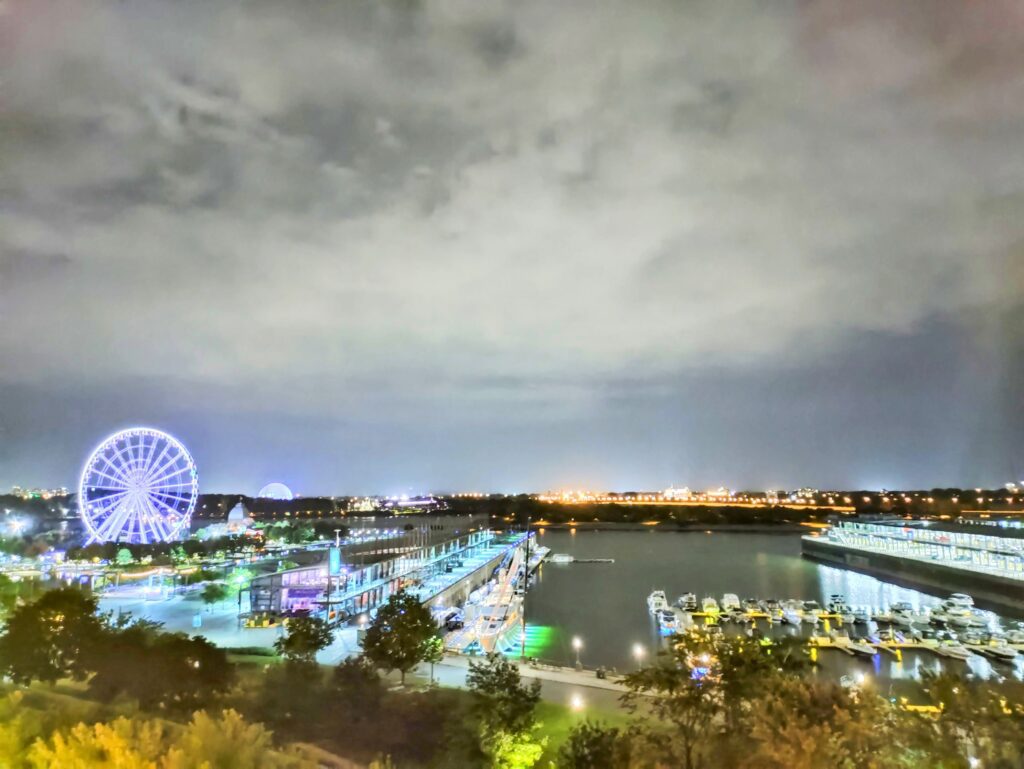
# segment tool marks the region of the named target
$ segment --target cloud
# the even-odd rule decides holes
[[[501,419],[509,403],[583,415],[604,401],[607,383],[641,372],[668,378],[711,365],[743,376],[780,363],[797,368],[852,347],[864,335],[912,336],[936,318],[1000,317],[1020,301],[1020,282],[1003,279],[1024,244],[1024,23],[1015,3],[855,4],[821,0],[789,4],[694,2],[403,2],[320,4],[19,1],[8,6],[1,89],[0,380],[28,386],[71,378],[92,386],[166,378],[233,392],[238,407],[344,417],[367,407],[386,420],[462,402],[465,419]]]

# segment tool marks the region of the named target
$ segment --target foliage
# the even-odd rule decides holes
[[[206,584],[200,594],[200,597],[204,604],[211,606],[227,599],[230,594],[230,590],[226,585],[216,582],[211,582]]]
[[[196,713],[191,723],[181,730],[158,720],[120,717],[108,723],[79,724],[67,731],[56,732],[47,740],[38,740],[27,752],[27,765],[35,769],[58,767],[68,769],[312,769],[316,763],[273,750],[270,733],[258,724],[247,724],[238,713],[228,710],[216,719],[203,712]]]
[[[317,653],[331,644],[334,638],[334,634],[327,621],[316,617],[295,617],[287,621],[287,634],[274,642],[274,649],[283,657],[292,662],[314,663]]]
[[[228,689],[233,679],[233,669],[227,659],[227,653],[200,636],[190,637],[180,633],[164,633],[151,623],[138,622],[121,629],[113,629],[107,632],[101,646],[89,655],[89,668],[96,672],[89,682],[89,692],[102,700],[108,701],[120,695],[135,699],[142,708],[162,707],[171,710],[186,711],[209,704],[214,698]]]
[[[363,652],[368,659],[380,668],[387,670],[400,670],[403,685],[406,673],[426,658],[429,640],[437,634],[437,627],[431,614],[414,595],[402,590],[391,595],[386,603],[378,609],[376,617],[367,630],[362,642]]]
[[[667,732],[649,732],[645,735],[648,745],[659,760],[688,769],[704,766],[720,733],[718,724],[723,722],[732,736],[742,734],[742,716],[751,709],[751,701],[782,677],[795,675],[806,663],[789,645],[764,645],[755,639],[744,637],[725,637],[702,630],[695,630],[677,637],[668,653],[661,654],[654,664],[626,676],[625,682],[630,691],[624,698],[626,706],[636,711],[641,695],[652,694],[651,707],[656,715],[672,728]]]
[[[362,656],[347,658],[336,666],[332,678],[332,699],[338,709],[344,712],[347,720],[357,721],[374,718],[381,706],[385,693],[385,686],[373,665]]]
[[[529,769],[537,764],[543,754],[545,746],[545,741],[538,741],[533,738],[531,731],[510,732],[506,731],[499,731],[485,736],[482,741],[488,748],[488,754],[491,760],[491,766],[495,769]]]
[[[528,730],[533,726],[535,708],[540,699],[541,683],[536,679],[528,685],[523,685],[517,665],[503,656],[491,653],[481,662],[470,662],[466,679],[467,687],[473,695],[473,710],[480,722],[493,731],[505,731],[515,733]]]
[[[46,592],[35,602],[18,607],[10,615],[4,632],[0,637],[0,672],[11,677],[15,682],[26,683],[35,680],[52,683],[67,676],[81,681],[88,673],[86,660],[91,649],[95,647],[103,632],[102,622],[97,616],[97,599],[75,588],[64,587]]]
[[[605,726],[585,720],[572,728],[566,740],[559,751],[559,769],[629,769],[629,753],[628,736],[617,728]]]
[[[443,661],[444,657],[444,645],[443,640],[440,636],[435,636],[428,640],[426,645],[424,655],[424,661],[430,663],[430,678],[432,684],[434,681],[434,671],[435,665]]]
[[[15,608],[20,592],[19,585],[4,574],[0,574],[0,622]]]

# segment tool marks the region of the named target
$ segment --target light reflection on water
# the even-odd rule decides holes
[[[664,589],[672,602],[685,591],[719,598],[727,591],[745,597],[815,600],[824,606],[832,594],[842,594],[851,606],[877,609],[905,600],[917,610],[936,607],[946,595],[932,595],[893,584],[862,574],[801,558],[799,535],[742,533],[612,532],[581,531],[576,533],[549,530],[539,535],[540,544],[579,558],[615,558],[615,564],[544,564],[526,602],[528,623],[552,628],[546,645],[537,649],[536,655],[556,663],[571,665],[575,657],[570,641],[574,635],[583,638],[582,662],[589,667],[603,665],[621,670],[634,668],[633,645],[641,641],[649,655],[662,646],[656,625],[646,609],[645,598],[652,589]],[[1024,661],[1018,661],[1015,668],[976,656],[966,663],[939,657],[932,652],[904,651],[902,662],[886,652],[869,659],[852,658],[833,650],[821,650],[819,675],[834,677],[862,672],[877,676],[882,682],[918,676],[922,670],[969,671],[979,677],[1014,674],[1024,679]],[[772,632],[795,633],[796,628],[783,627]],[[850,634],[863,635],[864,626],[855,626]],[[810,634],[809,626],[799,632]]]

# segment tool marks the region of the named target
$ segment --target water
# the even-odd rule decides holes
[[[527,596],[528,654],[560,665],[574,664],[573,636],[581,640],[580,660],[585,667],[604,666],[622,671],[635,667],[634,646],[640,643],[648,660],[662,645],[655,622],[647,610],[645,599],[652,589],[664,589],[671,602],[686,592],[719,598],[727,591],[745,597],[814,600],[825,606],[831,594],[843,594],[852,606],[882,607],[905,600],[917,609],[938,605],[943,598],[885,582],[863,574],[820,564],[800,557],[800,535],[749,533],[564,531],[538,531],[538,542],[556,553],[568,553],[577,558],[615,558],[615,564],[543,564]],[[942,658],[930,652],[905,652],[901,663],[889,654],[878,654],[871,660],[853,659],[836,650],[821,650],[819,675],[836,676],[866,672],[884,680],[916,677],[921,670],[969,670],[978,676],[1022,674],[1023,661],[1015,669],[1000,662],[993,666],[980,656],[968,664]],[[795,628],[783,628],[774,632],[797,632]]]

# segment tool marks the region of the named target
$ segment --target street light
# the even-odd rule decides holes
[[[580,651],[582,647],[582,640],[578,636],[574,636],[572,640],[572,645],[576,655],[576,661],[575,663],[577,668],[581,667],[580,655]]]
[[[633,655],[637,662],[638,669],[642,664],[642,660],[645,655],[646,651],[644,647],[639,643],[635,643],[632,650]]]
[[[577,712],[581,711],[585,707],[585,703],[583,699],[578,693],[574,693],[570,699],[570,706],[573,711]]]

